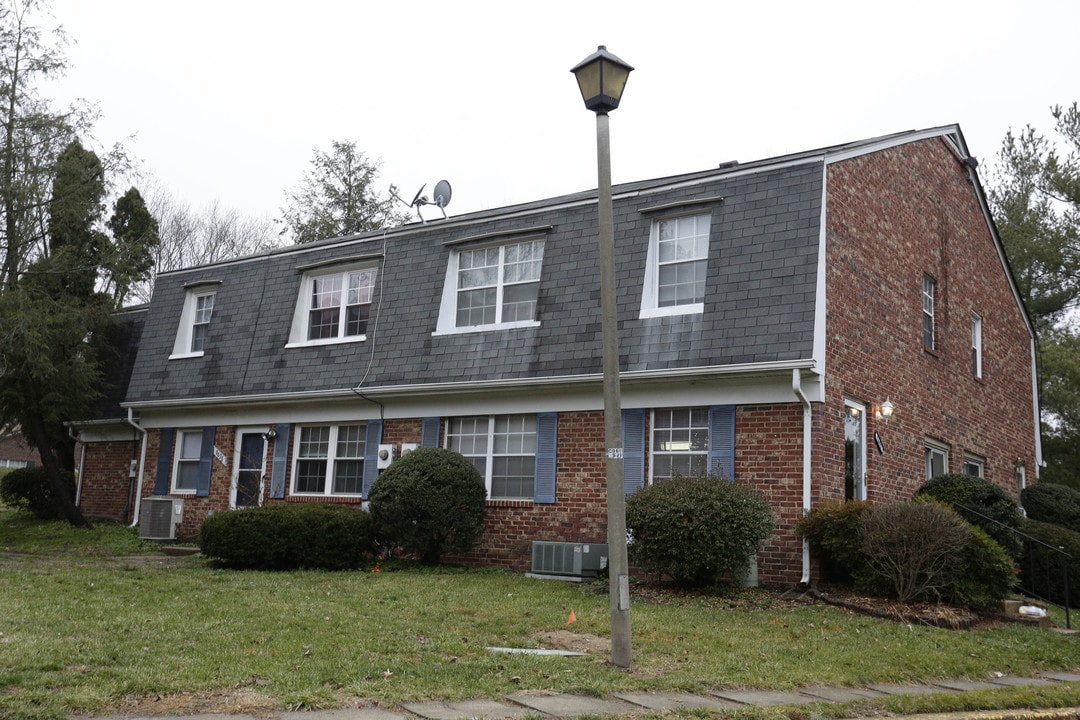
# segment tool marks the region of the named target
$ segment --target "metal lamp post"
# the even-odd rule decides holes
[[[629,669],[631,662],[631,639],[622,434],[616,289],[614,262],[614,237],[608,112],[618,107],[627,78],[633,68],[606,50],[603,45],[573,68],[586,108],[595,112],[597,123],[598,196],[602,331],[603,383],[606,456],[607,507],[609,563],[609,593],[611,609],[612,664]]]

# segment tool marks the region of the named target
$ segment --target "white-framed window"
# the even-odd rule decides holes
[[[293,495],[335,495],[358,496],[362,495],[366,444],[366,423],[336,425],[307,425],[300,427],[297,433],[293,477]]]
[[[709,453],[709,413],[707,407],[669,408],[653,410],[651,462],[651,483],[667,480],[677,475],[685,477],[705,475],[708,471]]]
[[[971,477],[984,478],[985,459],[976,455],[965,453],[963,460],[963,473]]]
[[[544,238],[532,238],[518,242],[457,249],[450,256],[439,319],[437,333],[465,332],[480,329],[491,329],[535,326],[545,243]]]
[[[973,373],[976,378],[981,378],[983,369],[982,366],[982,318],[977,314],[973,314],[971,334]]]
[[[936,348],[935,341],[935,311],[934,307],[935,301],[936,281],[928,275],[924,275],[922,296],[923,304],[923,318],[922,333],[923,345],[931,350]]]
[[[210,286],[204,285],[188,289],[170,359],[200,357],[204,355],[217,292],[217,284]]]
[[[367,265],[305,274],[302,280],[289,339],[289,346],[359,341],[365,340],[378,273],[378,267]]]
[[[199,464],[200,464],[203,433],[202,429],[178,430],[176,436],[176,445],[174,455],[174,466],[172,476],[172,493],[195,493],[198,488]]]
[[[484,478],[489,499],[533,500],[535,495],[537,439],[537,416],[529,415],[474,416],[450,418],[447,429],[447,447],[460,453],[470,460]]]
[[[711,220],[710,213],[655,220],[652,224],[647,257],[640,316],[645,317],[703,313]]]
[[[928,480],[941,475],[947,474],[949,470],[949,446],[941,442],[927,438],[925,442],[925,479]]]

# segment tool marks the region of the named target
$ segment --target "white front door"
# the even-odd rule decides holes
[[[851,400],[845,400],[845,500],[866,500],[866,409],[864,405]]]
[[[261,506],[265,484],[266,442],[265,436],[266,428],[244,428],[237,431],[235,455],[229,506],[233,509],[256,507]]]

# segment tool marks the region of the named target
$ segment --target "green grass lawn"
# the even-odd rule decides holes
[[[101,526],[90,532],[72,530],[60,523],[29,522],[19,513],[0,511],[0,718],[59,718],[73,713],[154,712],[212,707],[318,708],[370,700],[389,705],[409,700],[471,698],[526,691],[555,691],[602,696],[618,690],[704,690],[728,687],[788,688],[824,684],[859,686],[871,682],[908,682],[1080,669],[1080,639],[1018,624],[964,632],[912,626],[860,616],[824,604],[788,604],[761,590],[732,596],[673,596],[663,603],[634,600],[632,611],[634,662],[630,672],[609,666],[604,653],[574,658],[494,653],[487,646],[538,647],[537,633],[566,630],[603,638],[609,635],[608,595],[592,586],[529,579],[503,571],[383,566],[382,572],[247,572],[217,569],[198,558],[166,559],[138,541],[131,529]],[[881,700],[874,707],[900,712],[940,711],[959,703],[983,707],[1080,705],[1080,683],[1045,689],[1005,690],[965,695]],[[830,707],[819,712],[844,714],[844,707]],[[571,610],[578,621],[566,627]]]

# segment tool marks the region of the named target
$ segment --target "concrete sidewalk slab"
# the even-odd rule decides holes
[[[371,706],[354,708],[343,708],[327,710],[305,711],[296,711],[284,712],[277,716],[281,720],[405,720],[407,714],[394,712]],[[233,719],[237,716],[229,716]]]
[[[638,709],[626,702],[605,700],[592,697],[569,695],[535,695],[516,694],[505,696],[508,700],[535,711],[556,717],[563,717],[570,718],[585,715],[614,714],[626,714],[634,712]]]
[[[764,706],[803,704],[821,700],[794,692],[759,690],[733,690],[731,691],[713,691],[711,694],[721,698],[745,705]]]
[[[1056,684],[1053,681],[1040,678],[1032,678],[1012,676],[1002,676],[1004,677],[990,679],[990,682],[999,685],[1012,687],[1043,686]]]
[[[1061,682],[1080,682],[1080,674],[1076,673],[1062,672],[1047,672],[1040,674],[1040,677]]]
[[[527,708],[487,699],[478,699],[466,701],[410,703],[402,704],[403,709],[420,717],[430,720],[458,720],[462,718],[486,718],[490,720],[525,717],[534,713]]]
[[[841,687],[812,687],[808,688],[800,688],[798,692],[832,702],[848,702],[865,699],[879,699],[887,695],[873,690]]]
[[[706,697],[687,693],[675,692],[629,692],[613,694],[616,698],[648,710],[667,710],[681,708],[700,708],[718,710],[731,709],[741,707],[739,703],[715,697]]]
[[[988,682],[978,681],[956,680],[947,680],[934,683],[938,686],[959,691],[994,689],[1000,689],[1002,685]]]
[[[928,685],[890,684],[870,684],[866,687],[886,695],[914,695],[938,693],[958,692],[954,689]]]

